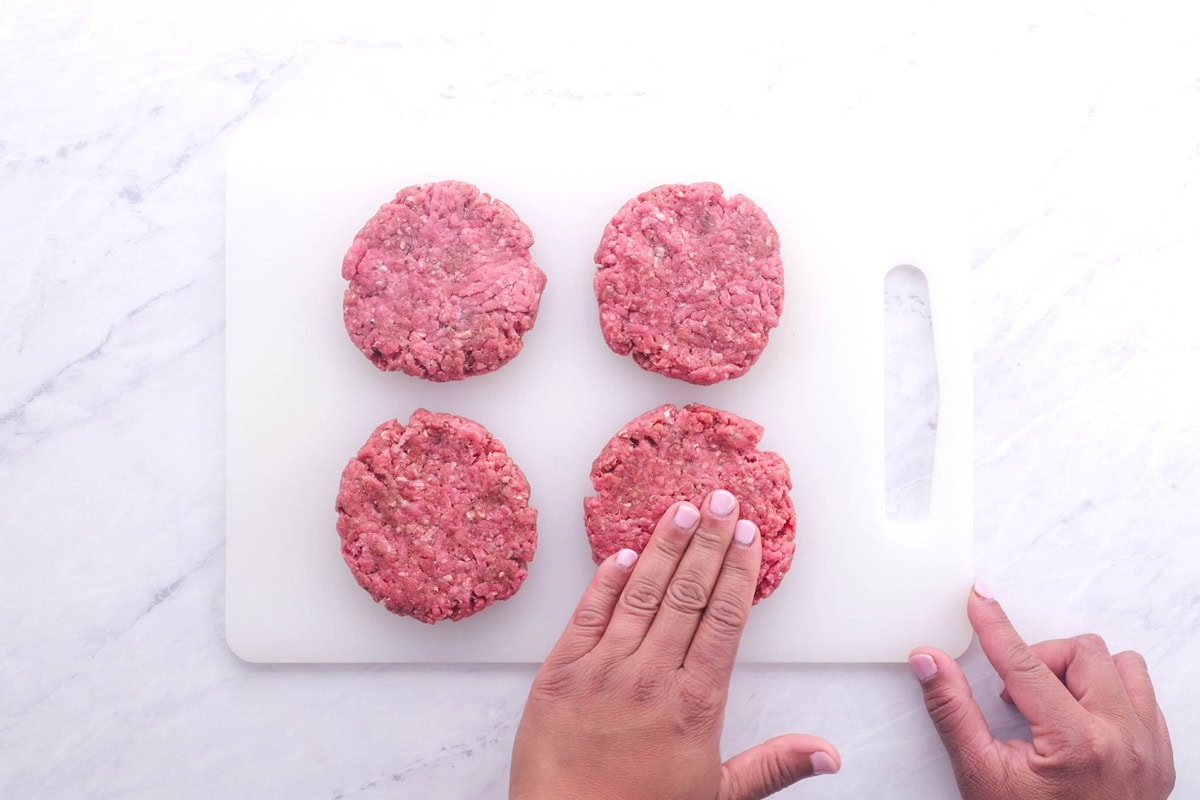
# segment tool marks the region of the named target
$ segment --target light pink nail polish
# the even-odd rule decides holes
[[[938,669],[936,662],[930,655],[922,653],[911,657],[908,662],[911,670],[920,683],[924,683],[936,676]]]
[[[709,500],[709,508],[712,513],[720,517],[725,517],[732,513],[736,505],[736,498],[729,492],[725,490],[716,490],[711,496]]]
[[[621,567],[625,569],[631,568],[636,562],[638,558],[638,553],[631,549],[626,548],[619,551],[615,558],[616,563]]]
[[[989,586],[981,580],[976,580],[973,587],[974,593],[984,600],[994,600],[994,596]]]
[[[734,531],[734,537],[735,541],[744,546],[750,546],[753,542],[757,531],[757,527],[753,522],[744,519],[738,521]]]
[[[696,507],[689,503],[683,503],[677,509],[673,521],[678,528],[685,530],[691,529],[699,519],[700,513]]]
[[[832,757],[823,751],[817,751],[811,755],[810,759],[814,775],[832,774],[838,772],[838,766]]]

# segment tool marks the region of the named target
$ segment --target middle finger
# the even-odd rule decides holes
[[[638,652],[676,667],[681,666],[718,579],[738,521],[738,501],[729,491],[716,490],[703,502],[699,526],[668,586],[660,608]]]

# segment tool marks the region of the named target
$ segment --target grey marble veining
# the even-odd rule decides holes
[[[223,643],[223,156],[231,133],[270,106],[303,102],[302,85],[358,77],[378,88],[380,100],[412,112],[465,98],[506,109],[532,102],[570,106],[613,95],[695,98],[698,110],[796,102],[813,125],[850,125],[895,108],[894,124],[965,130],[976,293],[976,563],[1030,639],[1097,630],[1116,648],[1146,653],[1176,742],[1180,799],[1200,796],[1200,729],[1195,666],[1200,660],[1200,314],[1200,58],[1184,15],[1104,4],[1055,10],[1009,3],[970,20],[935,4],[892,10],[783,11],[766,7],[512,7],[483,3],[273,9],[221,1],[179,4],[20,2],[0,6],[0,513],[0,796],[16,798],[265,797],[343,798],[504,796],[509,749],[531,668],[257,667],[238,662]],[[845,768],[781,795],[820,798],[953,796],[950,771],[905,666],[751,667],[736,671],[724,738],[730,752],[786,730],[817,732],[839,745]],[[998,735],[1022,736],[1021,720],[995,697],[1000,685],[976,648],[962,659]]]

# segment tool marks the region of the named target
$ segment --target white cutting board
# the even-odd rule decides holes
[[[263,118],[241,131],[229,154],[227,198],[227,638],[239,657],[258,662],[532,662],[544,658],[594,569],[581,518],[592,459],[626,421],[662,403],[703,402],[756,420],[766,428],[763,447],[780,452],[791,467],[798,520],[795,562],[777,592],[754,609],[739,656],[750,662],[899,661],[916,645],[933,644],[958,655],[970,642],[964,602],[972,577],[972,366],[970,264],[952,213],[958,199],[904,158],[867,157],[868,150],[781,112],[748,125],[737,115],[706,111],[698,129],[670,121],[689,118],[656,102],[633,101],[522,110],[465,106],[403,118],[385,108],[367,107],[352,119],[319,110]],[[358,587],[340,556],[334,508],[341,470],[378,423],[419,407],[472,417],[493,432],[527,475],[539,516],[539,546],[527,581],[515,597],[464,621],[429,626],[387,612]],[[549,276],[538,319],[520,355],[496,373],[444,385],[377,370],[351,345],[342,324],[341,256],[363,222],[404,185],[442,179],[468,180],[511,205],[535,233],[534,259]],[[700,388],[649,373],[606,349],[592,292],[593,252],[606,221],[630,196],[661,183],[712,180],[759,203],[778,228],[786,271],[784,315],[761,359],[744,378]],[[919,266],[929,279],[940,399],[929,518],[916,525],[892,525],[884,514],[883,291],[885,273],[899,263]]]

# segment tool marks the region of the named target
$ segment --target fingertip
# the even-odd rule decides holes
[[[840,760],[829,754],[824,751],[819,750],[811,754],[810,761],[813,775],[835,774],[841,769]]]
[[[628,571],[634,566],[638,559],[639,555],[637,552],[629,548],[623,548],[614,555],[613,560],[616,565],[622,569]]]
[[[810,765],[811,775],[821,775],[834,774],[840,771],[842,764],[840,754],[837,748],[827,741],[818,737],[804,734],[791,734],[781,738],[789,739],[794,753],[807,755]]]
[[[768,741],[768,745],[778,743],[785,752],[789,751],[796,757],[808,759],[812,775],[833,774],[841,770],[842,764],[840,753],[836,747],[826,740],[809,734],[785,734]]]
[[[756,524],[750,520],[746,519],[742,519],[737,522],[734,531],[734,540],[740,545],[746,547],[752,546],[758,534],[758,529]]]
[[[938,665],[933,656],[925,652],[915,652],[908,657],[908,664],[914,675],[921,684],[927,683],[936,677],[939,671]]]
[[[711,493],[707,499],[707,506],[710,513],[717,517],[722,518],[729,517],[737,509],[738,503],[737,498],[730,492],[724,489],[718,489]]]
[[[987,601],[995,601],[995,596],[988,584],[981,579],[977,579],[973,585],[972,590],[972,594],[982,600]]]
[[[938,688],[953,687],[965,682],[965,677],[956,660],[948,654],[934,647],[923,646],[913,650],[908,657],[908,666],[924,691],[931,691]]]
[[[980,582],[977,581],[973,586],[969,596],[967,607],[968,617],[977,633],[987,624],[994,623],[1011,628],[1011,624],[1002,606],[991,593],[991,589],[984,584],[982,591],[990,595],[985,597],[980,591]]]
[[[913,656],[920,655],[926,655],[940,664],[944,661],[954,662],[953,658],[943,651],[935,647],[929,646],[920,646],[912,650],[909,655],[910,660]]]
[[[601,561],[593,575],[590,585],[599,592],[599,596],[604,597],[613,602],[627,583],[632,571],[640,556],[638,552],[629,548],[622,548]]]
[[[701,515],[699,510],[696,506],[689,502],[684,501],[677,505],[672,516],[672,523],[678,528],[683,531],[691,531],[698,524]]]
[[[1018,631],[1000,603],[994,599],[985,599],[973,590],[968,607],[968,618],[979,639],[980,646],[991,663],[1004,677],[1004,668],[1012,662],[1015,656],[1029,650],[1029,646]]]

